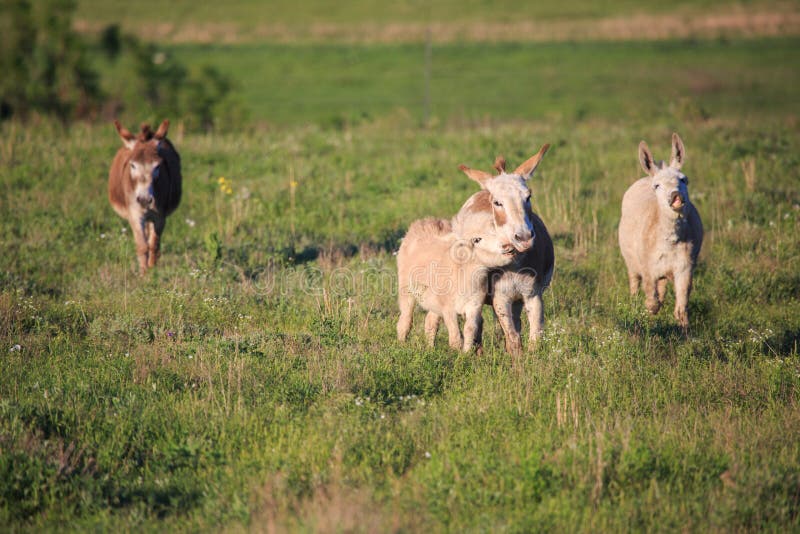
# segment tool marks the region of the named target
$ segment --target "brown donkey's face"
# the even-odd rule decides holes
[[[518,167],[513,173],[507,173],[505,169],[505,160],[499,157],[495,163],[495,168],[499,174],[495,175],[477,170],[471,169],[463,165],[459,167],[472,179],[478,182],[490,195],[494,223],[498,237],[505,242],[510,244],[518,252],[524,252],[532,247],[535,237],[533,225],[531,218],[532,212],[530,201],[531,193],[527,185],[527,181],[532,175],[549,147],[546,143],[537,154]]]
[[[148,125],[142,125],[141,131],[137,137],[115,122],[121,139],[130,152],[128,163],[128,174],[132,183],[136,202],[145,210],[155,209],[154,184],[159,178],[163,164],[163,160],[158,151],[159,145],[166,135],[169,123],[165,121],[154,134]]]

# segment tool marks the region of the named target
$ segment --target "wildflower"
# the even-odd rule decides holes
[[[231,183],[227,178],[223,177],[219,177],[217,181],[219,185],[219,188],[222,193],[226,195],[232,195],[233,191]]]
[[[432,455],[431,454],[431,453],[427,451],[424,453],[424,457],[427,459],[430,459]]]
[[[188,226],[193,228],[194,226],[195,228],[196,223],[193,219],[187,218],[186,217],[185,221]]]
[[[9,352],[20,352],[21,350],[21,345],[17,344],[15,344],[10,348]]]

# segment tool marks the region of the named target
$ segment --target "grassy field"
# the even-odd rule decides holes
[[[780,117],[788,110],[798,110],[797,91],[800,77],[794,65],[800,62],[798,39],[732,42],[682,41],[662,43],[625,43],[479,44],[435,46],[431,54],[429,90],[426,94],[424,45],[351,46],[192,46],[171,48],[176,57],[192,65],[204,62],[217,66],[239,83],[241,99],[255,120],[281,125],[306,121],[336,124],[378,117],[394,111],[405,112],[420,121],[425,113],[425,97],[429,93],[428,114],[435,119],[468,125],[516,119],[556,122],[594,119],[615,120],[669,114],[684,119],[701,115],[746,117],[754,115]]]
[[[410,532],[469,531],[797,531],[800,524],[800,143],[796,37],[758,40],[438,46],[433,49],[429,120],[424,123],[423,46],[183,45],[168,49],[193,67],[205,61],[227,70],[254,125],[229,127],[211,135],[182,130],[176,117],[171,136],[184,159],[184,202],[167,223],[160,266],[144,279],[137,275],[131,233],[104,196],[107,170],[119,142],[111,125],[76,125],[68,131],[46,121],[0,124],[0,529],[11,531],[56,530]],[[442,331],[433,350],[424,346],[419,313],[408,345],[395,342],[395,250],[406,227],[419,216],[453,214],[475,188],[456,165],[488,168],[498,152],[517,164],[549,141],[553,146],[532,183],[534,205],[555,238],[557,271],[546,295],[546,333],[542,344],[513,367],[488,309],[483,355],[452,353]],[[615,236],[622,193],[639,175],[636,144],[645,138],[659,159],[667,157],[673,130],[685,140],[690,191],[707,231],[690,305],[691,335],[684,337],[671,318],[672,295],[658,317],[648,316],[641,296],[631,299]],[[127,112],[126,123],[158,119]],[[218,183],[223,176],[233,187],[230,195]]]

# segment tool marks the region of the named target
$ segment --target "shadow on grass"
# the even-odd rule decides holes
[[[393,253],[398,249],[402,238],[406,233],[405,229],[394,229],[375,239],[361,241],[357,244],[348,242],[338,243],[332,243],[326,246],[320,245],[308,245],[298,252],[293,249],[287,249],[287,260],[296,265],[304,264],[316,260],[323,254],[332,257],[350,258],[360,253],[369,252],[382,252]]]
[[[192,489],[173,484],[157,487],[151,483],[140,487],[132,488],[111,486],[104,491],[106,500],[111,508],[124,508],[144,504],[148,511],[160,519],[162,519],[174,514],[183,513],[198,506],[203,498],[203,492],[199,489]]]
[[[445,391],[448,380],[454,373],[464,373],[457,357],[446,350],[438,350],[419,352],[404,347],[387,350],[388,360],[376,362],[367,354],[362,355],[359,362],[354,362],[357,372],[350,390],[355,395],[366,398],[385,407],[395,407],[399,409],[405,406],[410,397],[420,397],[429,398],[441,395]]]
[[[800,347],[800,328],[785,329],[781,332],[776,333],[770,336],[762,342],[761,350],[764,354],[778,356],[797,355]]]

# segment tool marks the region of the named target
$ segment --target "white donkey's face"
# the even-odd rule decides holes
[[[502,267],[512,262],[515,256],[515,249],[508,241],[498,234],[490,210],[470,212],[470,216],[462,219],[459,226],[459,240],[453,250],[453,258],[457,263],[462,263],[468,259],[473,260],[487,267]]]
[[[517,168],[513,173],[507,173],[505,169],[505,160],[499,156],[495,163],[495,169],[499,174],[495,175],[461,165],[459,168],[463,171],[472,179],[476,181],[489,193],[495,228],[498,236],[503,242],[508,243],[518,252],[524,252],[532,247],[535,237],[533,225],[531,218],[532,214],[530,199],[531,193],[527,185],[527,181],[533,174],[549,147],[548,143],[541,148],[539,152]]]
[[[664,162],[656,162],[646,143],[642,141],[639,147],[639,157],[642,167],[649,175],[659,209],[670,210],[676,214],[680,214],[689,200],[688,191],[688,178],[680,170],[685,158],[685,151],[683,143],[678,134],[674,132],[672,140],[672,154],[669,166]]]
[[[497,232],[519,252],[523,252],[532,246],[535,235],[530,215],[531,211],[530,203],[531,193],[525,181],[520,175],[503,173],[486,182],[485,187],[490,194],[493,214]]]

